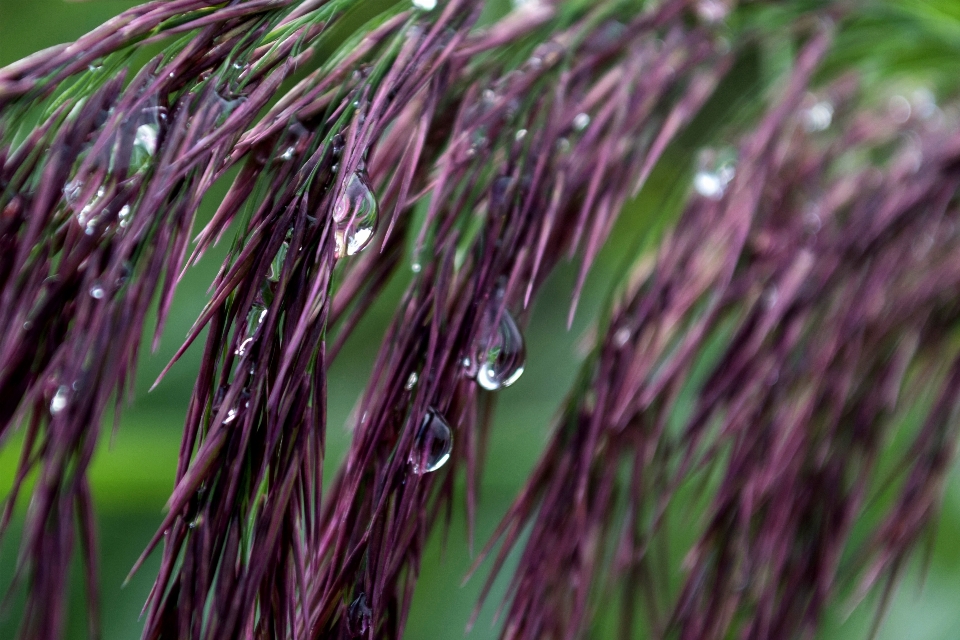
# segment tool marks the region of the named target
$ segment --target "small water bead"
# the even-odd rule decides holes
[[[235,355],[243,356],[246,352],[249,347],[252,343],[254,339],[253,337],[248,337],[242,342],[235,351]]]
[[[118,223],[120,228],[126,228],[129,224],[131,220],[131,210],[129,205],[125,205],[118,211]]]
[[[358,637],[365,634],[369,631],[372,620],[372,611],[367,602],[365,593],[361,592],[348,607],[347,612],[347,631],[354,637]]]
[[[699,154],[698,169],[694,177],[693,185],[698,194],[713,200],[720,200],[724,195],[729,184],[735,176],[736,171],[735,164],[735,152],[728,150],[718,151],[711,149],[706,149]]]
[[[339,259],[346,255],[353,255],[364,249],[371,241],[377,229],[379,208],[377,200],[367,181],[364,171],[356,171],[348,178],[341,195],[334,206],[333,216],[337,226],[335,234],[335,257]]]
[[[452,431],[443,417],[431,408],[424,416],[415,438],[415,446],[409,457],[413,472],[417,475],[421,475],[435,471],[444,465],[449,458],[452,450],[453,442]]]
[[[144,170],[151,162],[156,153],[162,125],[166,120],[166,110],[154,104],[143,108],[137,116],[137,124],[134,135],[133,146],[130,162],[131,171],[138,172]]]
[[[416,273],[420,273],[422,269],[422,266],[420,262],[416,261],[411,264],[411,271],[416,274]]]
[[[436,8],[437,0],[412,0],[413,6],[419,9],[426,11],[430,11]]]
[[[518,142],[522,141],[526,136],[528,132],[527,131],[526,129],[519,129],[515,134],[515,140]]]
[[[717,24],[725,20],[729,12],[729,7],[724,0],[698,0],[696,4],[696,12],[699,18],[709,24]]]
[[[910,102],[903,95],[894,95],[889,99],[888,106],[888,111],[892,119],[898,124],[904,124],[910,119],[912,112],[912,107]]]
[[[577,131],[583,131],[590,124],[591,118],[587,113],[579,113],[573,120],[573,128]]]
[[[416,385],[418,381],[418,374],[415,372],[411,372],[405,384],[405,389],[409,391],[413,389]]]
[[[630,331],[626,327],[622,327],[616,331],[613,337],[613,341],[615,346],[619,348],[623,347],[629,341],[630,337]]]
[[[95,284],[90,288],[89,292],[90,296],[95,299],[100,300],[104,298],[106,294],[105,290],[100,284]]]
[[[274,283],[279,281],[289,248],[289,243],[286,239],[281,245],[277,253],[271,263],[269,271],[267,275],[267,279]]]
[[[50,403],[50,410],[51,414],[56,415],[65,409],[68,403],[69,387],[65,385],[58,386],[58,388]]]
[[[228,410],[227,417],[223,420],[223,424],[228,424],[233,422],[236,418],[238,414],[237,410],[233,408]]]
[[[293,146],[288,146],[283,153],[277,157],[282,161],[288,161],[292,159],[295,151]]]
[[[834,107],[829,101],[820,101],[804,111],[802,115],[802,121],[805,131],[811,133],[823,131],[830,127],[834,113]]]

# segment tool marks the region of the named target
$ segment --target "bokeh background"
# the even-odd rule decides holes
[[[154,354],[145,346],[138,373],[137,392],[112,437],[105,437],[90,471],[99,521],[100,575],[104,636],[108,640],[140,637],[139,615],[157,567],[156,556],[123,588],[123,579],[161,520],[163,506],[171,490],[185,411],[199,362],[203,340],[199,340],[152,394],[146,391],[180,343],[207,299],[206,290],[230,242],[226,241],[206,255],[181,284],[159,350]],[[478,547],[485,542],[535,462],[548,437],[551,421],[577,372],[592,326],[623,256],[640,246],[652,250],[673,209],[666,201],[689,172],[677,158],[677,166],[658,173],[654,184],[624,212],[623,220],[593,270],[572,330],[564,328],[575,265],[564,265],[553,275],[532,311],[526,333],[528,356],[526,371],[516,385],[500,392],[488,467],[484,479],[476,528]],[[960,471],[955,470],[949,478],[943,509],[926,563],[918,553],[892,600],[877,637],[886,640],[941,640],[960,637]],[[427,551],[406,634],[411,639],[461,638],[475,604],[486,567],[463,586],[462,582],[472,562],[467,543],[464,513],[457,509],[447,535],[437,530]],[[127,0],[0,0],[0,67],[55,43],[72,40],[135,3]],[[327,479],[331,478],[348,445],[350,413],[365,384],[381,338],[410,274],[402,271],[353,336],[330,372]],[[830,639],[866,638],[874,618],[876,596],[858,605],[845,598],[834,603],[827,624],[818,637]],[[12,529],[0,545],[0,588],[5,590],[12,576],[23,513],[22,505]],[[68,638],[86,638],[85,603],[79,568],[74,572]],[[493,614],[507,583],[500,579],[469,638],[486,639],[499,635]],[[16,438],[0,451],[0,500],[6,496],[16,466]],[[15,596],[0,613],[0,640],[15,637],[22,602]],[[226,185],[222,183],[205,201],[201,222],[211,215]],[[960,34],[960,14],[939,16],[945,29]],[[492,2],[492,15],[510,5]],[[597,627],[591,636],[603,637],[605,629]]]

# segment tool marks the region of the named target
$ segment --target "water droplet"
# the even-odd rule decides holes
[[[419,9],[427,11],[431,11],[435,8],[437,4],[437,0],[412,0],[413,6]]]
[[[97,72],[103,69],[103,65],[102,60],[99,59],[88,65],[88,71],[93,72]]]
[[[60,385],[50,403],[50,412],[55,415],[61,412],[67,406],[68,402],[69,387],[65,385]]]
[[[422,269],[422,266],[420,262],[416,261],[411,264],[411,269],[413,273],[420,273]]]
[[[562,137],[557,140],[556,147],[559,152],[564,153],[568,152],[571,146],[570,141],[566,137]]]
[[[246,351],[250,345],[253,341],[253,337],[248,337],[242,342],[235,351],[235,354],[241,356],[245,355]]]
[[[103,287],[99,284],[95,284],[90,288],[89,293],[92,298],[99,300],[105,298],[105,291]]]
[[[349,177],[338,200],[335,205],[333,215],[337,224],[335,253],[335,257],[340,258],[346,255],[354,255],[366,247],[375,234],[378,222],[378,203],[375,195],[369,186],[364,172],[358,170]]]
[[[696,12],[699,18],[709,24],[716,24],[722,22],[726,17],[730,9],[723,0],[698,0],[696,4]]]
[[[75,179],[66,184],[63,189],[64,196],[67,203],[72,206],[76,203],[80,196],[83,185],[82,181],[78,179]]]
[[[223,420],[223,424],[228,424],[233,422],[236,418],[238,414],[237,410],[233,408],[228,410],[227,417]]]
[[[353,602],[349,606],[347,610],[347,629],[351,636],[356,637],[366,634],[370,628],[372,620],[372,609],[368,606],[365,593],[361,592]]]
[[[411,453],[409,460],[415,474],[420,475],[435,471],[444,465],[450,457],[453,444],[453,437],[450,427],[441,415],[431,408],[424,416],[416,436],[414,449]]]
[[[418,374],[415,372],[411,372],[405,384],[405,389],[409,391],[413,389],[416,385],[418,381]]]
[[[157,151],[157,147],[161,129],[161,123],[166,120],[166,110],[162,107],[156,106],[155,98],[153,104],[144,107],[136,117],[137,121],[134,136],[132,152],[130,160],[130,169],[134,172],[142,171],[150,164]]]
[[[700,152],[698,163],[698,170],[693,178],[694,189],[701,195],[713,200],[720,200],[724,195],[729,184],[735,176],[735,167],[736,153],[731,150],[725,150],[719,151],[711,149],[706,149]]]
[[[512,385],[524,372],[525,348],[522,335],[508,310],[503,309],[497,329],[491,334],[488,329],[485,337],[478,342],[476,361],[478,366],[476,377],[477,382],[482,388],[492,391]]]
[[[802,121],[805,131],[811,133],[823,131],[830,127],[834,111],[833,105],[827,101],[820,101],[804,111],[802,115]]]
[[[519,129],[515,134],[515,140],[518,142],[524,139],[527,134],[528,133],[526,129]]]
[[[911,97],[911,102],[919,117],[925,121],[935,116],[939,110],[934,94],[928,88],[920,88],[913,91]]]
[[[295,151],[293,146],[288,146],[283,153],[277,157],[282,161],[288,161],[292,159]]]
[[[156,151],[158,133],[158,127],[151,124],[145,124],[138,126],[135,135],[135,146],[140,149],[149,156],[153,156]]]
[[[118,223],[120,228],[126,228],[129,224],[131,220],[131,215],[130,217],[131,210],[129,205],[125,205],[118,211]]]
[[[912,108],[910,103],[903,95],[894,95],[889,99],[888,106],[888,110],[891,118],[898,124],[904,124],[909,120],[912,112]]]
[[[283,267],[289,248],[289,243],[285,240],[281,245],[270,266],[270,269],[267,276],[267,279],[272,282],[278,282],[280,278]]]
[[[586,113],[579,113],[573,120],[573,128],[577,131],[583,131],[589,124],[591,120],[590,116]]]
[[[622,327],[615,332],[613,339],[614,345],[618,348],[622,347],[629,341],[630,335],[630,331],[626,327]]]
[[[188,529],[195,529],[203,523],[203,515],[199,513],[196,517],[191,520],[188,524]]]

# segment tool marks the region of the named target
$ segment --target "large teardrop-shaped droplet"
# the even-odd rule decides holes
[[[353,602],[349,606],[347,610],[347,631],[354,637],[358,637],[366,634],[369,630],[372,619],[372,611],[367,602],[365,593],[361,592]]]
[[[452,431],[443,417],[431,408],[425,415],[416,435],[414,447],[409,458],[414,473],[421,475],[435,471],[444,465],[449,458],[452,450],[453,442]]]
[[[474,360],[476,369],[475,377],[478,384],[484,389],[492,391],[512,385],[523,373],[525,361],[525,347],[523,337],[512,316],[507,309],[503,309],[496,327],[493,326],[496,310],[492,304],[481,329]]]
[[[364,171],[356,171],[348,178],[343,188],[343,192],[335,204],[333,214],[336,225],[335,240],[336,238],[335,257],[339,259],[345,255],[353,255],[364,249],[370,242],[377,229],[379,208],[377,199],[369,185]]]

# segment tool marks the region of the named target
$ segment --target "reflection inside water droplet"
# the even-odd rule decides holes
[[[698,194],[713,200],[720,200],[726,192],[728,186],[735,176],[736,170],[736,152],[731,149],[719,150],[705,149],[700,152],[698,159],[698,170],[694,176],[693,185]]]
[[[96,284],[90,288],[89,293],[92,298],[99,300],[105,298],[105,291],[103,287],[98,284]]]
[[[442,416],[431,408],[424,416],[415,438],[414,446],[409,458],[413,472],[419,475],[435,471],[444,465],[449,458],[452,450],[453,442],[452,430]]]
[[[833,105],[827,101],[822,101],[815,104],[803,112],[802,119],[804,130],[810,133],[823,131],[830,127],[834,111]]]
[[[69,388],[65,385],[58,386],[58,388],[50,403],[50,410],[51,414],[58,414],[66,408],[68,401]]]
[[[501,289],[489,304],[480,322],[474,347],[474,358],[465,358],[468,375],[473,375],[480,387],[492,391],[512,385],[523,373],[525,361],[525,347],[522,335],[515,321],[509,311],[502,307],[504,294]]]
[[[409,391],[413,389],[416,385],[418,381],[418,374],[415,372],[411,372],[405,384],[405,389]]]
[[[339,259],[345,255],[354,255],[363,249],[368,245],[376,231],[378,220],[378,202],[368,183],[364,172],[358,170],[350,176],[343,188],[343,192],[335,204],[333,214],[337,227],[335,234],[335,257]]]

